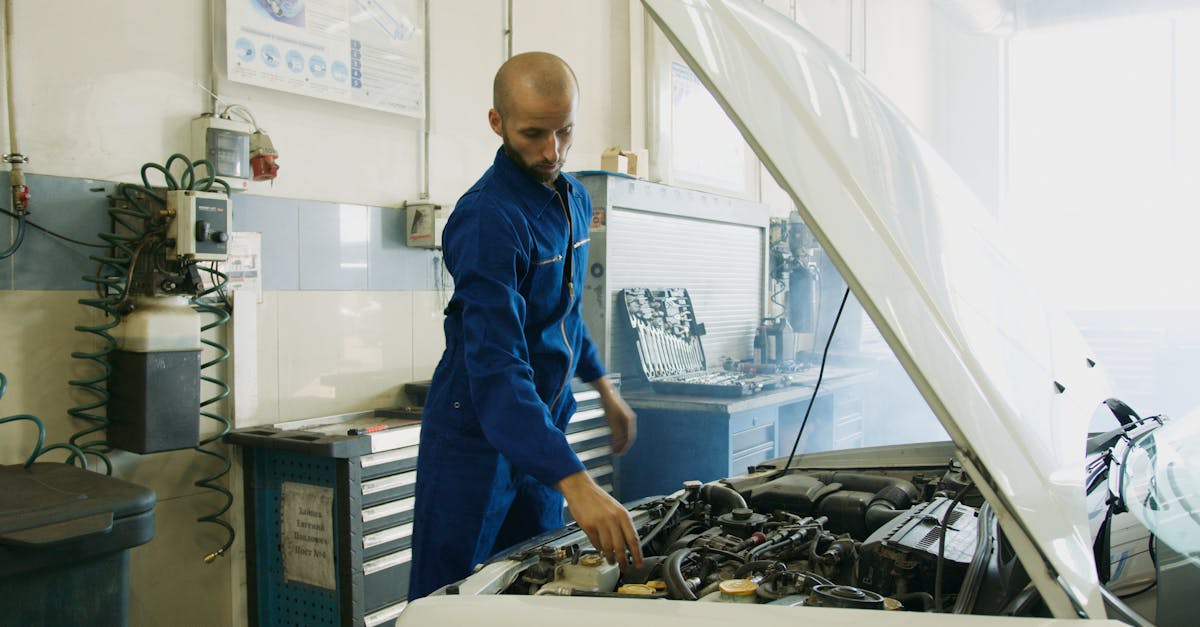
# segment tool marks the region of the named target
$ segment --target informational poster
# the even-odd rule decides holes
[[[284,481],[281,487],[280,539],[284,576],[285,580],[303,583],[331,590],[336,589],[333,535],[333,488]]]
[[[424,83],[424,27],[420,0],[226,0],[226,69],[230,79],[239,82],[416,117],[423,117]]]

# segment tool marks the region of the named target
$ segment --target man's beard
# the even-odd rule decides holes
[[[544,161],[533,165],[526,163],[522,158],[511,146],[507,138],[502,138],[503,146],[506,155],[524,172],[537,181],[544,184],[552,183],[557,179],[562,167],[564,161],[560,161],[557,168],[548,173],[544,171],[537,169],[536,165],[544,165],[549,163]]]

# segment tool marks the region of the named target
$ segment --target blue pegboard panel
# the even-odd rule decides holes
[[[251,469],[257,494],[253,500],[256,545],[253,552],[258,569],[257,574],[258,582],[257,625],[341,625],[340,590],[329,590],[305,584],[285,581],[280,546],[281,509],[280,496],[282,483],[289,482],[334,488],[336,496],[336,460],[262,448],[255,451]],[[341,555],[335,550],[335,572],[340,570]],[[340,521],[334,516],[334,537],[338,537]]]

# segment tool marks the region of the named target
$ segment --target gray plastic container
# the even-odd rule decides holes
[[[64,464],[38,463],[27,469],[20,465],[0,466],[0,609],[0,625],[125,625],[128,621],[129,571],[129,549],[148,542],[154,535],[153,514],[156,496],[149,488]]]

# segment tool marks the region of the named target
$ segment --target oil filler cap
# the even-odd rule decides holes
[[[757,592],[758,585],[749,579],[732,579],[721,581],[719,585],[719,589],[722,594],[733,596],[746,596],[753,595]]]
[[[617,590],[618,594],[635,595],[653,595],[656,591],[651,585],[631,583],[620,586]]]

